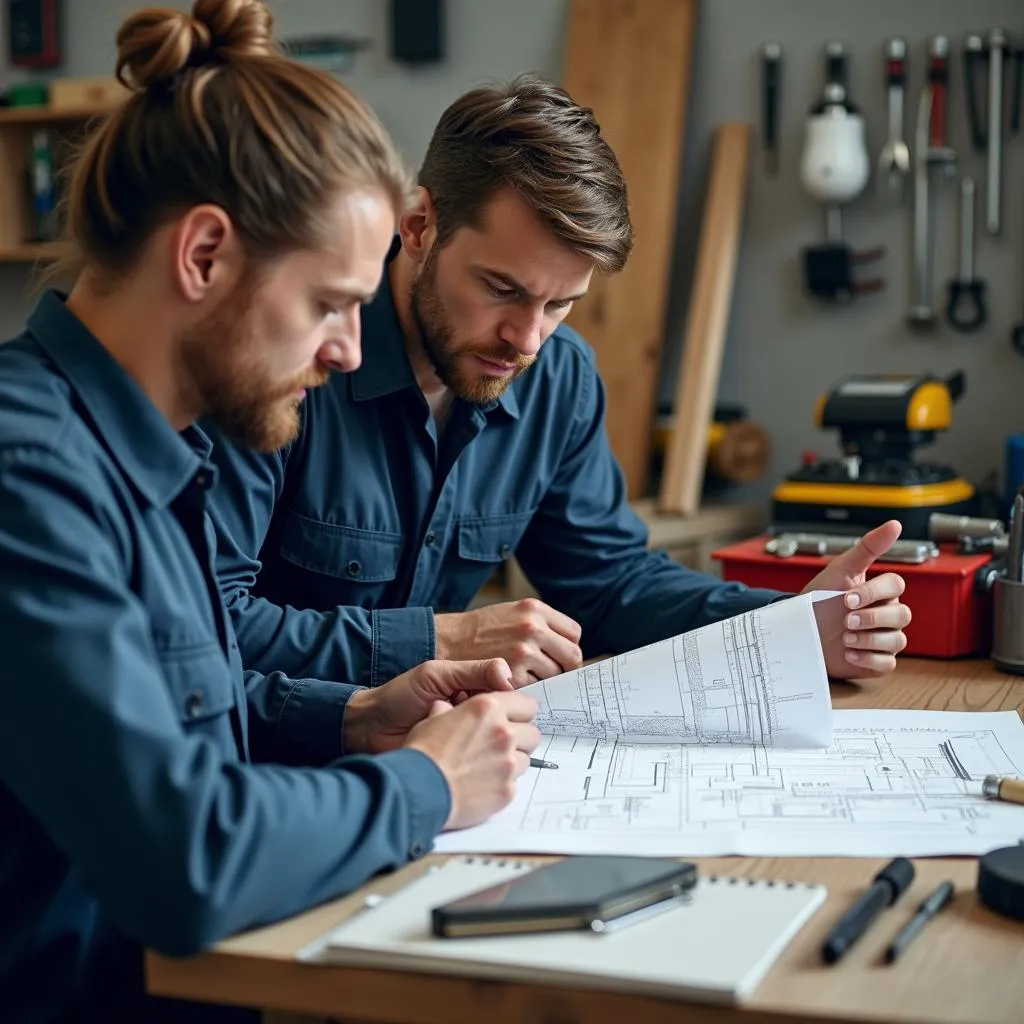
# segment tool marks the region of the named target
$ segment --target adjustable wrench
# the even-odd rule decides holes
[[[956,173],[956,154],[946,143],[949,42],[947,36],[935,35],[929,42],[928,80],[922,91],[919,103],[915,134],[913,281],[912,304],[907,318],[912,327],[933,328],[936,318],[932,303],[932,256],[933,242],[932,217],[933,213],[930,192],[932,169],[939,168],[947,178]]]

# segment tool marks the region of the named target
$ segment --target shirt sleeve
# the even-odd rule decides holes
[[[245,670],[244,681],[248,700],[250,749],[255,760],[271,760],[279,763],[314,766],[326,764],[345,753],[343,745],[344,721],[348,700],[362,687],[312,679],[294,679],[277,672],[266,674]]]
[[[628,504],[624,478],[608,442],[604,424],[605,392],[589,350],[580,349],[575,381],[566,381],[565,393],[578,396],[565,449],[553,479],[515,554],[543,600],[580,622],[584,657],[627,651],[765,605],[783,596],[780,592],[727,582],[680,565],[663,552],[649,551],[647,529]]]
[[[79,873],[118,926],[138,942],[172,955],[190,954],[235,931],[280,919],[350,890],[377,873],[425,853],[450,814],[450,793],[434,761],[409,748],[374,757],[347,757],[322,770],[242,763],[211,736],[182,723],[154,653],[147,610],[125,585],[130,550],[124,522],[101,495],[93,495],[61,458],[47,451],[0,456],[0,648],[6,655],[0,680],[0,778]]]
[[[215,440],[213,458],[218,467],[219,481],[210,496],[210,514],[216,532],[218,581],[235,630],[245,668],[265,673],[279,671],[294,677],[311,677],[374,686],[378,685],[435,656],[433,609],[423,607],[378,609],[341,606],[325,611],[284,607],[253,593],[260,568],[259,553],[266,539],[278,503],[284,501],[288,451],[266,454],[245,450],[220,437],[213,428],[204,427]]]

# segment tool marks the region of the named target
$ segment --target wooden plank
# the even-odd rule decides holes
[[[29,212],[31,205],[29,166],[31,151],[31,132],[22,126],[0,128],[0,247],[13,253],[20,252],[24,255],[28,250],[24,244],[30,233]]]
[[[42,242],[0,246],[0,262],[31,263],[38,261],[48,261],[57,259],[61,254],[62,250],[60,243],[50,242]]]
[[[727,123],[720,126],[716,134],[697,263],[691,293],[682,363],[674,402],[673,429],[666,456],[658,504],[660,512],[692,516],[698,509],[707,453],[708,434],[716,401],[741,237],[750,149],[750,126],[745,124]]]
[[[568,321],[594,348],[600,373],[608,392],[607,430],[611,446],[624,471],[631,500],[647,493],[661,351],[663,344],[695,25],[697,0],[571,0],[563,84],[577,102],[593,109],[605,138],[618,156],[626,182],[636,238],[627,268],[613,277],[595,275],[589,296],[575,307]]]
[[[117,109],[118,103],[110,103],[101,105],[93,105],[55,109],[48,106],[20,106],[0,108],[0,124],[14,124],[45,125],[86,122],[98,117],[102,117]]]

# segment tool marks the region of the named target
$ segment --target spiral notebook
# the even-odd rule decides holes
[[[533,863],[494,857],[462,857],[430,870],[390,896],[367,900],[367,907],[298,953],[308,963],[323,963],[607,989],[721,1004],[736,1004],[747,1000],[788,943],[824,901],[827,890],[818,884],[761,881],[721,876],[702,876],[684,901],[666,911],[607,934],[568,932],[477,938],[435,938],[430,931],[431,908],[536,867]]]

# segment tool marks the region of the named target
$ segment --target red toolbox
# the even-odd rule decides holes
[[[941,546],[939,556],[921,564],[876,562],[868,577],[893,571],[904,578],[906,586],[902,601],[911,608],[912,620],[906,631],[908,645],[904,653],[929,657],[946,658],[988,654],[991,644],[991,597],[976,586],[975,578],[979,569],[991,561],[991,554],[962,555]],[[828,562],[827,557],[800,555],[782,558],[764,551],[770,536],[764,535],[715,550],[711,556],[721,563],[723,579],[749,585],[795,593],[801,591]]]

